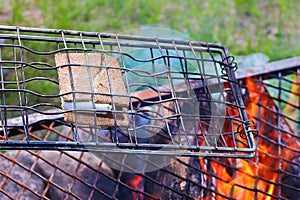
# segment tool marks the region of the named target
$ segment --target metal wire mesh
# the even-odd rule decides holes
[[[170,39],[87,32],[13,27],[0,27],[2,43],[0,48],[1,80],[1,125],[2,139],[0,147],[4,149],[48,149],[96,151],[120,153],[171,155],[217,156],[252,157],[255,147],[253,136],[253,128],[247,118],[242,98],[234,73],[236,66],[223,45]],[[50,123],[54,121],[56,125],[66,125],[72,127],[72,141],[58,141],[59,135],[55,133],[45,141],[36,140],[33,131],[38,129],[41,121]],[[80,129],[93,135],[88,142],[80,133]],[[223,127],[226,123],[236,128],[224,131]],[[20,133],[25,135],[25,140],[19,138]],[[100,87],[105,90],[97,90],[96,87]],[[245,135],[242,139],[239,134]],[[229,112],[234,110],[234,114]]]
[[[258,132],[256,137],[258,148],[253,159],[246,159],[219,157],[172,157],[169,165],[155,171],[147,172],[135,169],[130,173],[111,169],[102,159],[89,152],[59,151],[45,151],[41,150],[27,151],[23,150],[3,152],[0,155],[1,168],[0,173],[0,193],[1,199],[14,199],[19,198],[27,199],[148,199],[280,199],[298,199],[300,193],[299,182],[300,163],[299,138],[299,113],[300,107],[299,82],[300,72],[298,66],[290,68],[283,66],[283,70],[259,74],[255,77],[247,80],[240,76],[239,82],[243,88],[243,95],[247,113],[250,119],[255,118]],[[31,131],[33,127],[29,127],[30,135],[38,141],[47,141],[54,135],[59,135],[58,141],[74,141],[72,128],[63,125],[55,126],[56,121],[40,123],[39,131]],[[120,163],[119,160],[112,161],[125,168],[127,167],[126,154],[121,154],[124,158]],[[86,140],[93,136],[89,133],[85,133]],[[155,163],[145,160],[148,165],[155,165]],[[25,133],[19,139],[26,140]],[[256,109],[250,109],[251,105],[256,106]],[[258,99],[256,93],[261,93]],[[24,129],[18,130],[24,133]]]
[[[63,112],[60,108],[61,101],[58,88],[53,91],[52,99],[58,99],[55,103],[49,100],[48,96],[38,96],[39,100],[44,99],[46,103],[39,102],[45,109],[39,109],[40,115],[22,115],[22,112],[33,114],[37,111],[16,105],[1,104],[3,148],[14,149],[33,149],[28,151],[23,150],[0,152],[1,167],[0,172],[0,193],[1,199],[148,199],[298,199],[300,192],[299,184],[300,180],[299,124],[300,96],[299,92],[300,74],[298,62],[288,60],[279,67],[274,62],[264,67],[253,68],[253,72],[237,74],[238,82],[241,88],[244,108],[236,109],[236,104],[230,104],[235,98],[233,89],[225,85],[226,100],[228,108],[223,133],[223,139],[218,141],[218,146],[228,145],[224,151],[218,151],[223,155],[234,150],[228,147],[235,145],[237,151],[247,145],[243,133],[250,135],[239,128],[239,123],[230,123],[238,111],[246,111],[247,119],[255,121],[256,127],[258,131],[256,137],[257,148],[254,159],[246,159],[223,157],[170,157],[170,164],[152,171],[146,171],[144,167],[132,169],[130,173],[123,169],[128,168],[127,154],[121,154],[122,160],[114,160],[112,154],[102,154],[101,159],[96,153],[68,151],[45,151],[40,149],[66,149],[85,150],[89,148],[103,147],[105,143],[96,139],[95,134],[90,134],[90,126],[72,125],[63,121]],[[4,28],[9,31],[0,36],[8,39],[1,45],[1,68],[2,90],[1,102],[8,102],[9,92],[7,83],[17,83],[16,79],[10,77],[21,65],[13,59],[11,66],[4,61],[5,46],[11,41],[15,46],[8,48],[17,51],[23,48],[18,45],[18,34],[10,32],[17,30],[13,28]],[[33,77],[48,77],[45,79],[34,78],[41,83],[50,82],[53,87],[58,87],[57,75],[52,53],[51,60],[46,52],[44,63],[52,63],[44,69],[55,73],[41,76],[34,73]],[[54,49],[65,49],[56,47],[63,41],[61,36],[53,37],[50,30],[46,31],[48,39],[33,30],[26,37],[31,38],[30,43],[37,40],[34,35],[39,37],[48,44],[55,40]],[[199,48],[204,48],[209,55],[221,46],[211,46],[197,42]],[[119,165],[122,170],[116,170],[106,165],[107,161]],[[8,126],[9,118],[20,115],[14,125]],[[141,106],[134,107],[134,111],[147,106],[149,102],[140,101]],[[97,127],[98,132],[105,130],[109,133],[114,131],[115,127],[111,129],[102,127]],[[158,165],[142,156],[145,165]],[[212,119],[201,113],[202,120],[203,124]],[[208,139],[203,148],[211,147],[212,140]],[[224,133],[234,131],[240,130],[238,134],[231,134],[231,138]],[[231,83],[226,76],[220,75],[219,79]],[[208,149],[212,151],[204,155],[220,155],[212,149]],[[22,49],[23,60],[26,64],[27,55]],[[23,121],[25,116],[28,116],[28,124],[24,125]],[[80,34],[76,32],[73,37],[81,43],[81,39],[75,38]],[[23,45],[25,35],[19,33]],[[6,75],[5,71],[10,69],[13,73]],[[49,81],[49,77],[55,79],[54,83]],[[46,114],[45,110],[50,110],[50,114]],[[233,141],[242,141],[232,145]],[[33,53],[36,58],[40,54]],[[38,73],[42,69],[38,69],[34,72]],[[117,148],[120,153],[124,149]],[[49,52],[50,46],[44,51]],[[21,82],[18,87],[23,88]],[[196,100],[201,102],[202,97]],[[52,108],[59,109],[53,112]],[[27,92],[29,85],[25,86]],[[73,44],[73,39],[68,44]],[[137,157],[142,155],[133,155]]]
[[[290,59],[283,62],[271,63],[265,66],[261,66],[251,69],[248,76],[255,74],[255,76],[240,80],[244,88],[244,101],[249,118],[256,121],[258,132],[256,139],[258,148],[254,158],[247,160],[224,158],[213,158],[209,159],[201,158],[203,164],[210,174],[206,174],[207,180],[214,182],[213,188],[208,196],[227,199],[298,199],[300,194],[300,187],[299,189],[300,178],[299,174],[300,170],[300,151],[299,136],[300,114],[299,73],[299,58],[295,59]]]

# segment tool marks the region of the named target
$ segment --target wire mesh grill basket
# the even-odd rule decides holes
[[[181,40],[114,34],[61,30],[0,26],[0,46],[1,104],[0,110],[1,118],[1,134],[0,149],[38,149],[92,151],[114,153],[190,156],[252,157],[256,148],[254,140],[255,128],[254,124],[248,120],[239,86],[235,76],[236,64],[223,45]],[[64,126],[71,126],[71,134],[68,138],[59,133]],[[44,127],[57,127],[48,133],[46,139],[40,140]]]

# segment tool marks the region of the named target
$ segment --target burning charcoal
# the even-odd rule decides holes
[[[199,198],[203,197],[203,190],[202,186],[203,176],[200,172],[201,172],[201,167],[199,162],[199,158],[195,157],[191,157],[189,161],[189,167],[187,173],[187,183],[185,187],[189,195],[195,198]]]
[[[110,166],[111,166],[115,177],[120,177],[121,184],[118,185],[117,199],[131,200],[132,199],[144,199],[142,192],[144,191],[144,181],[143,177],[138,174],[133,172],[142,172],[143,168],[145,164],[146,160],[145,156],[130,155],[122,154],[111,154],[93,153],[100,158]],[[102,136],[106,135],[111,135],[113,140],[116,140],[120,143],[128,143],[133,142],[149,144],[149,138],[151,134],[147,129],[142,127],[151,123],[151,118],[146,110],[141,110],[134,115],[130,117],[131,124],[129,134],[119,129],[111,129],[109,134],[107,134],[105,130],[101,130],[97,135],[101,135]],[[141,127],[133,130],[133,123],[135,123],[135,127]]]
[[[289,163],[286,167],[285,172],[290,173],[288,174],[284,174],[282,178],[282,183],[288,186],[282,186],[282,192],[285,197],[292,200],[296,200],[299,199],[300,195],[300,155],[292,160],[292,163]],[[291,187],[286,187],[289,186]]]
[[[146,173],[152,179],[146,179],[145,186],[145,192],[146,192],[158,198],[167,199],[181,199],[183,195],[183,191],[186,184],[186,180],[183,180],[186,175],[186,167],[181,165],[177,162],[173,161],[171,165],[162,169],[155,171]]]
[[[9,199],[5,194],[5,193],[11,195],[11,197],[15,198],[26,199],[39,199],[41,198],[29,190],[24,190],[24,186],[16,184],[13,180],[17,180],[20,183],[26,185],[30,189],[40,194],[43,193],[45,186],[43,179],[30,171],[32,165],[33,167],[35,160],[33,155],[25,151],[12,151],[5,154],[1,153],[0,161],[1,169],[0,168],[1,174],[0,178],[1,186],[1,190],[5,191],[3,194],[0,190],[0,199]],[[34,172],[40,173],[40,168],[35,166]],[[17,162],[28,168],[23,168],[23,167],[14,163]],[[6,179],[5,177],[5,173],[9,174],[10,178]],[[17,160],[10,160],[5,157],[13,159],[15,158]],[[11,167],[11,171],[8,173],[8,172]]]
[[[200,168],[199,159],[195,157],[190,158],[182,158],[174,159],[170,165],[162,169],[155,171],[147,173],[147,175],[151,177],[154,181],[147,179],[145,181],[145,191],[159,198],[166,199],[190,199],[199,198],[203,197],[203,189],[201,183],[203,179]],[[164,186],[160,185],[163,184]]]
[[[135,191],[138,191],[143,192],[144,190],[144,179],[140,175],[132,173],[121,172],[121,182],[125,184],[126,184],[126,186],[122,185],[119,185],[119,191],[117,195],[118,200],[119,199],[130,200],[142,200],[144,199],[143,194]],[[131,189],[127,188],[130,187]]]
[[[61,188],[65,190],[71,190],[75,194],[82,199],[88,199],[93,189],[87,185],[94,185],[96,180],[96,188],[102,191],[102,194],[95,190],[93,192],[92,199],[107,199],[107,196],[112,196],[114,192],[116,185],[113,180],[107,177],[113,177],[112,173],[110,168],[100,161],[97,157],[90,153],[85,152],[81,159],[82,159],[82,162],[87,163],[89,167],[83,164],[81,164],[71,157],[72,156],[77,157],[75,158],[80,159],[82,152],[69,152],[63,153],[56,151],[41,152],[41,156],[49,162],[44,162],[43,160],[39,160],[38,165],[42,170],[41,174],[47,179],[51,179],[54,184],[50,185],[47,196],[52,199],[63,199],[67,196]],[[64,171],[59,170],[53,166],[54,162],[60,169],[66,170]],[[99,164],[101,164],[99,172],[93,169],[99,169]],[[69,195],[69,199],[73,199],[73,197]],[[55,183],[59,187],[54,186]]]

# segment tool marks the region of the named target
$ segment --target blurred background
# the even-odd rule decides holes
[[[138,28],[144,26],[152,26],[169,28],[186,34],[194,40],[200,41],[221,43],[227,46],[232,55],[239,56],[246,56],[255,53],[261,53],[251,61],[261,60],[261,62],[272,61],[296,56],[300,54],[300,20],[298,16],[300,9],[300,1],[272,0],[261,1],[259,0],[210,0],[206,1],[198,0],[190,0],[186,1],[178,0],[154,0],[150,1],[142,0],[138,1],[134,0],[119,1],[95,0],[1,0],[0,9],[0,24],[4,25],[23,26],[90,31],[116,33],[121,33],[130,29]]]

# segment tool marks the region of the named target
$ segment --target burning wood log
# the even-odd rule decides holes
[[[222,195],[236,199],[270,199],[277,196],[281,196],[290,197],[291,194],[287,193],[288,189],[279,192],[278,183],[281,182],[280,172],[285,171],[294,171],[296,166],[292,166],[286,162],[295,159],[299,154],[300,145],[299,141],[293,139],[294,132],[289,125],[284,117],[278,113],[278,108],[266,89],[262,83],[255,79],[246,78],[246,86],[247,92],[244,101],[249,120],[255,120],[257,124],[259,133],[257,137],[257,142],[258,148],[255,157],[248,160],[225,158],[215,159],[212,163],[212,167],[216,176],[216,195],[217,199],[221,199]],[[238,124],[232,124],[226,123],[225,129],[234,129],[238,134]],[[244,145],[242,136],[239,136],[238,146]],[[229,109],[230,115],[235,116],[237,110]],[[227,138],[228,143],[233,140]],[[299,165],[297,169],[299,172]]]

